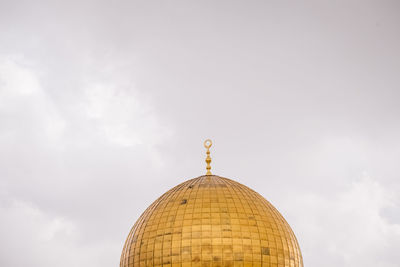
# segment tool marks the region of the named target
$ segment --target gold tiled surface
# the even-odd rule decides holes
[[[247,187],[232,180],[212,175],[208,175],[189,180],[171,189],[154,202],[140,217],[133,227],[127,238],[122,254],[120,267],[143,267],[147,266],[168,267],[284,267],[303,267],[301,253],[297,241],[289,225],[278,211],[266,200],[259,194]]]

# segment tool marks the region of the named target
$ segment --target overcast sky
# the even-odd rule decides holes
[[[400,245],[400,3],[396,1],[164,1],[36,1],[0,0],[0,267],[101,267],[118,266],[124,241],[137,218],[161,194],[185,180],[205,174],[205,152],[203,141],[210,137],[214,142],[211,152],[213,173],[245,184],[265,197],[284,215],[297,235],[306,267],[398,267]]]

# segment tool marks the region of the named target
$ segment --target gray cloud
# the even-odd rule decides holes
[[[305,1],[297,3],[249,1],[153,2],[127,1],[2,1],[0,5],[0,208],[1,215],[0,265],[5,266],[117,266],[125,237],[140,213],[161,194],[176,184],[204,173],[204,152],[202,140],[213,138],[212,156],[214,173],[237,180],[256,190],[273,203],[288,220],[298,237],[306,266],[398,266],[397,252],[400,248],[400,185],[398,181],[400,149],[399,105],[400,35],[399,5],[396,1],[342,2]]]

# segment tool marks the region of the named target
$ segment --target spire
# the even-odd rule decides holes
[[[211,170],[210,172],[211,168],[210,163],[211,163],[210,150],[209,150],[212,145],[212,141],[209,139],[208,139],[204,141],[204,146],[207,150],[206,152],[207,156],[205,161],[207,165],[206,167],[207,171],[206,175],[212,175]]]

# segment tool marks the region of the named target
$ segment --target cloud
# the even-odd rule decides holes
[[[109,242],[86,245],[82,245],[79,226],[66,218],[52,216],[45,213],[32,203],[22,201],[13,198],[2,193],[0,196],[0,212],[2,216],[0,223],[0,233],[2,237],[0,241],[1,251],[0,264],[3,266],[60,266],[64,267],[79,266],[87,266],[99,264],[112,264],[109,260],[108,253],[112,253],[118,246]]]
[[[138,99],[137,93],[132,90],[133,85],[124,83],[123,81],[119,81],[120,84],[111,83],[106,81],[95,81],[85,85],[83,89],[85,99],[82,106],[88,119],[95,122],[98,130],[102,132],[107,140],[118,145],[126,146],[145,145],[151,146],[161,142],[169,133],[165,130],[161,128],[159,123],[154,115],[151,105],[145,104]]]
[[[235,179],[259,191],[283,212],[299,238],[306,266],[371,266],[390,267],[398,265],[400,211],[398,165],[400,156],[399,97],[399,4],[385,2],[285,2],[233,3],[228,1],[208,2],[173,1],[169,3],[126,1],[0,1],[0,210],[7,218],[1,221],[0,259],[3,266],[116,266],[128,231],[142,211],[170,187],[204,173],[203,139],[213,138],[212,172]]]
[[[333,197],[316,193],[296,196],[292,203],[292,210],[297,210],[300,222],[296,223],[298,233],[301,240],[307,239],[309,242],[300,242],[307,265],[315,266],[323,264],[327,266],[383,266],[396,266],[391,260],[396,254],[395,249],[400,246],[400,222],[391,222],[381,214],[385,209],[395,207],[399,200],[397,195],[389,189],[385,187],[376,180],[366,174],[352,183],[344,190],[336,192]],[[312,255],[319,255],[318,258]]]
[[[131,189],[142,182],[136,176],[161,167],[163,163],[157,152],[156,146],[170,137],[171,131],[167,126],[161,125],[152,107],[151,100],[135,89],[130,79],[111,70],[105,75],[88,71],[85,79],[78,82],[81,86],[72,101],[53,94],[51,85],[45,78],[49,75],[44,68],[34,64],[22,56],[5,56],[0,59],[0,115],[2,123],[0,127],[0,156],[2,167],[0,171],[0,211],[5,220],[1,219],[2,239],[0,246],[2,266],[64,266],[117,265],[124,236],[130,226],[118,227],[131,222],[131,213],[121,215],[116,207],[133,207],[126,199],[130,196]],[[121,217],[120,221],[111,216],[114,211],[116,217]],[[140,198],[146,191],[135,194]]]
[[[54,102],[46,95],[40,83],[38,76],[32,69],[28,62],[21,56],[4,56],[0,58],[0,116],[3,118],[1,127],[2,129],[2,134],[17,139],[26,137],[26,131],[30,131],[33,136],[43,138],[49,143],[56,142],[61,136],[65,128],[65,122],[60,115]]]

